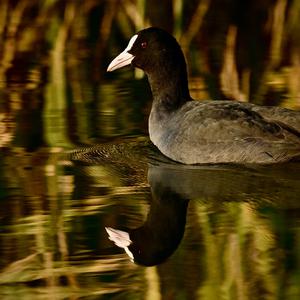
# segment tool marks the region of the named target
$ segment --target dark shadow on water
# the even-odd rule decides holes
[[[152,182],[151,186],[152,196],[149,213],[144,224],[137,228],[131,229],[127,232],[113,229],[114,228],[106,228],[110,239],[118,246],[124,249],[134,262],[146,266],[151,266],[159,264],[165,261],[178,247],[183,236],[186,222],[186,216],[188,204],[188,200],[168,187],[164,186],[161,182]]]

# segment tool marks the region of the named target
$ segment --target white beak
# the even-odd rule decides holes
[[[110,72],[128,65],[131,63],[134,58],[134,55],[131,54],[127,51],[130,51],[134,43],[138,36],[139,35],[134,35],[130,40],[126,49],[117,56],[109,65],[107,69],[108,72]]]

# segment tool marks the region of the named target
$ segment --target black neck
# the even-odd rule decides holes
[[[183,62],[175,65],[173,64],[165,66],[165,64],[163,68],[157,68],[151,72],[147,72],[147,73],[153,96],[153,105],[159,105],[159,107],[167,112],[171,112],[181,107],[186,102],[191,100],[188,87],[188,83],[186,67],[184,60]]]

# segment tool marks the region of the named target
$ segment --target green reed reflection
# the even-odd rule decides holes
[[[8,220],[2,224],[1,241],[1,264],[2,270],[0,276],[0,293],[3,297],[10,295],[26,297],[35,294],[35,299],[42,299],[46,296],[61,298],[68,296],[80,297],[113,293],[117,293],[123,289],[122,281],[133,280],[133,278],[127,279],[126,271],[124,274],[114,275],[116,269],[121,268],[127,265],[132,269],[124,257],[117,255],[108,256],[103,254],[98,255],[92,254],[92,249],[86,248],[85,241],[76,240],[76,236],[72,237],[75,232],[83,234],[85,219],[99,215],[97,219],[104,213],[103,208],[111,206],[112,197],[127,195],[126,188],[119,187],[120,184],[115,176],[109,176],[105,168],[95,167],[95,173],[92,167],[87,168],[89,174],[87,180],[88,185],[94,186],[93,182],[100,180],[101,186],[116,189],[112,194],[104,195],[92,194],[87,198],[82,198],[79,194],[74,198],[76,180],[71,172],[63,169],[68,169],[69,161],[63,160],[59,155],[47,153],[37,153],[31,156],[21,153],[15,153],[16,157],[7,157],[5,173],[8,186],[14,187],[14,192],[7,195],[7,209],[12,211],[7,216]],[[96,241],[103,247],[108,244],[107,239],[99,236]],[[97,281],[93,284],[95,274],[100,274],[102,285]],[[13,284],[19,284],[19,289],[9,287]],[[13,163],[18,156],[18,167]],[[27,286],[30,281],[36,288]],[[12,249],[16,249],[12,259]],[[38,160],[39,164],[32,162]],[[94,257],[92,261],[90,254]],[[107,182],[102,181],[103,177]]]
[[[143,149],[139,144],[116,145],[115,153],[106,146],[94,149],[99,151],[98,160],[82,164],[86,159],[84,151],[76,153],[71,161],[69,155],[44,151],[36,152],[30,155],[21,150],[2,157],[1,200],[5,209],[1,213],[1,255],[0,292],[2,296],[34,295],[36,299],[74,297],[92,297],[109,294],[127,299],[140,299],[149,296],[161,299],[178,294],[187,299],[213,299],[217,297],[244,299],[255,297],[269,299],[280,297],[291,299],[298,296],[299,262],[298,191],[298,179],[288,171],[283,180],[284,171],[278,167],[271,172],[263,171],[196,169],[178,169],[171,165],[153,166],[149,180],[152,196],[146,179],[147,161],[139,160],[135,149]],[[157,193],[164,185],[187,197],[199,197],[190,201],[185,235],[181,244],[173,255],[163,264],[149,269],[132,264],[125,253],[115,248],[106,235],[104,226],[137,228],[145,221],[151,201],[163,201]],[[192,183],[198,178],[197,186]]]

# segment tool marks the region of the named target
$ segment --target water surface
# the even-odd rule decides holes
[[[183,166],[167,160],[151,145],[147,138],[140,136],[112,141],[78,150],[64,150],[59,147],[42,147],[32,152],[25,151],[22,147],[15,147],[4,150],[1,159],[1,256],[0,292],[3,298],[33,297],[37,299],[54,298],[115,299],[186,299],[227,297],[241,299],[246,297],[260,299],[296,299],[299,294],[299,256],[300,220],[299,193],[300,165],[296,164],[264,167],[246,166]],[[135,231],[136,241],[142,252],[136,255],[137,264],[133,263],[123,249],[116,246],[108,238],[105,227],[110,227],[126,231]]]

